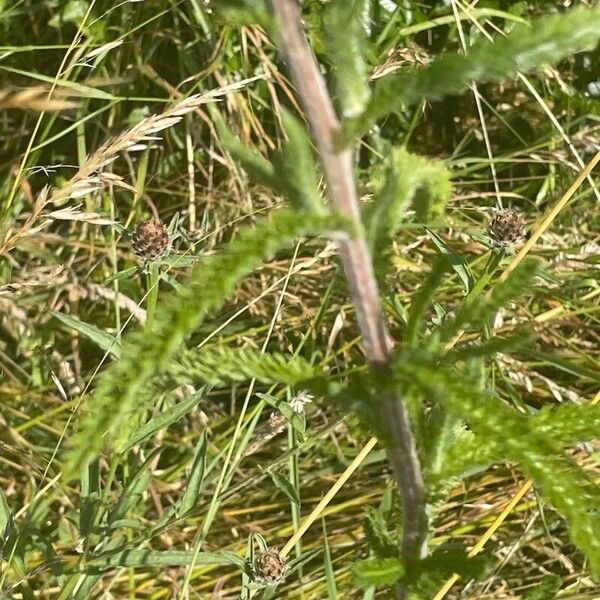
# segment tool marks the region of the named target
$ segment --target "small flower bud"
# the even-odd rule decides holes
[[[253,567],[255,578],[259,581],[272,585],[281,582],[284,578],[287,567],[287,563],[286,558],[281,555],[276,549],[272,548],[263,552],[256,557]]]
[[[138,223],[131,237],[132,248],[138,257],[145,262],[159,259],[163,257],[168,253],[170,245],[170,238],[166,227],[160,219],[153,217],[142,222]]]
[[[489,223],[487,231],[490,237],[496,242],[500,244],[504,244],[513,243],[523,236],[525,224],[525,222],[518,212],[513,209],[502,209],[495,213]]]

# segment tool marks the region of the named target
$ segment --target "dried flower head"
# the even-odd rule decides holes
[[[281,582],[285,575],[287,568],[287,561],[285,557],[280,554],[278,550],[272,548],[266,550],[257,556],[254,562],[253,570],[256,580],[271,585]]]
[[[131,237],[131,241],[132,247],[137,256],[145,262],[155,260],[163,257],[169,252],[170,240],[168,230],[162,221],[157,218],[154,217],[139,223],[136,227]]]
[[[503,209],[496,212],[493,216],[488,225],[488,233],[493,240],[500,244],[504,244],[513,243],[523,236],[525,224],[525,222],[518,212],[513,209]]]

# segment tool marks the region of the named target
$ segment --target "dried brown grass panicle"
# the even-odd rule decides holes
[[[111,173],[102,173],[102,169],[114,161],[119,153],[126,151],[140,150],[158,139],[156,135],[166,129],[180,122],[182,118],[203,104],[217,100],[242,89],[251,83],[264,77],[259,75],[235,83],[226,85],[219,88],[203,94],[196,94],[188,97],[162,113],[148,117],[104,143],[81,164],[76,174],[61,188],[52,193],[50,201],[55,203],[71,198],[81,197],[98,190],[108,184],[120,186],[127,185],[120,177]]]
[[[51,95],[49,89],[42,86],[34,86],[26,88],[8,88],[0,89],[0,109],[12,108],[42,112],[53,112],[66,110],[75,108],[77,104],[74,100],[70,99],[73,95],[71,91],[60,89],[55,89]]]

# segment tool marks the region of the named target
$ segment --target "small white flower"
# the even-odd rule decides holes
[[[306,403],[311,403],[314,397],[305,390],[302,390],[288,401],[292,409],[295,413],[300,414],[304,411],[304,407]]]

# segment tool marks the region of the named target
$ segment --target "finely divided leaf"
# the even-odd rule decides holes
[[[451,192],[450,174],[442,162],[407,152],[404,148],[393,148],[387,163],[383,183],[377,192],[365,215],[366,227],[370,241],[375,253],[389,241],[405,218],[405,212],[410,206],[415,212],[417,218],[421,223],[442,215]]]
[[[367,65],[365,59],[366,33],[363,21],[365,8],[365,0],[333,0],[326,8],[324,12],[325,47],[328,55],[333,64],[336,84],[337,97],[342,109],[343,117],[351,117],[359,115],[365,108],[370,94],[367,82]]]
[[[71,478],[84,463],[100,451],[106,432],[119,449],[127,447],[128,439],[149,399],[143,393],[151,377],[167,368],[176,352],[184,341],[211,311],[218,309],[233,291],[239,281],[277,251],[290,245],[300,236],[350,229],[347,220],[334,215],[314,215],[279,209],[271,217],[243,230],[221,253],[210,257],[195,267],[186,283],[166,297],[159,305],[152,330],[137,332],[126,339],[123,345],[122,358],[102,373],[96,393],[89,399],[78,429],[72,437],[65,472]]]
[[[265,353],[249,348],[231,348],[224,346],[205,346],[198,349],[187,350],[179,355],[169,368],[169,373],[178,383],[185,382],[194,382],[199,380],[215,384],[231,381],[242,381],[249,380],[254,378],[263,383],[282,383],[293,386],[299,382],[316,376],[317,372],[309,362],[299,357],[289,357],[276,353]]]
[[[437,100],[446,95],[462,93],[473,81],[489,82],[499,81],[515,75],[519,72],[527,72],[558,61],[574,53],[595,47],[600,35],[600,5],[593,8],[577,8],[562,14],[536,19],[529,25],[518,25],[505,37],[499,36],[492,42],[483,40],[472,46],[467,54],[451,54],[443,55],[424,68],[405,69],[378,79],[374,87],[371,101],[363,114],[347,124],[346,139],[366,132],[373,122],[388,113],[416,103],[423,99]]]
[[[562,452],[561,444],[547,435],[536,430],[532,419],[516,412],[478,388],[477,383],[467,376],[449,368],[445,368],[416,351],[404,353],[396,364],[397,373],[406,384],[419,386],[430,399],[441,404],[467,422],[476,435],[489,444],[495,444],[507,460],[520,464],[522,468],[536,483],[549,502],[562,513],[568,524],[572,540],[586,555],[594,573],[600,574],[600,489],[577,464]]]

